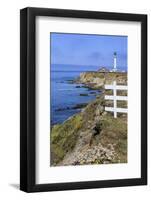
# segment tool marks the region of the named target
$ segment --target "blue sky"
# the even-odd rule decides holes
[[[64,64],[75,65],[96,66],[102,66],[109,67],[113,66],[113,53],[116,52],[117,54],[117,67],[121,68],[122,67],[127,68],[127,36],[114,36],[100,35],[80,34],[52,33],[50,34],[51,40],[50,38],[51,54],[51,64]]]

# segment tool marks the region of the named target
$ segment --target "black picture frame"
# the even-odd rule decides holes
[[[41,8],[35,8],[29,7],[21,10],[20,13],[20,190],[27,192],[37,192],[50,191],[65,190],[98,188],[113,187],[129,186],[138,185],[147,185],[147,15],[139,14],[112,13],[110,12],[96,12],[92,11],[55,9]],[[36,152],[35,147],[35,140],[36,134],[35,123],[35,112],[36,110],[35,105],[36,99],[35,90],[36,86],[35,83],[36,78],[35,71],[36,73],[35,56],[35,20],[37,16],[52,16],[56,17],[77,18],[92,19],[115,20],[137,22],[141,22],[141,178],[124,179],[116,180],[101,180],[97,181],[77,182],[64,183],[36,184],[35,180],[36,178],[36,169],[35,156]]]

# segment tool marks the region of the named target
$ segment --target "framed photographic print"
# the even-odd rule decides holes
[[[20,128],[20,189],[27,192],[32,192],[62,190],[96,188],[139,185],[147,185],[147,16],[142,14],[132,14],[86,11],[39,8],[26,8],[21,10],[20,15]]]

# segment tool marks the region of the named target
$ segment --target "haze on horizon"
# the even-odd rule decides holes
[[[51,33],[50,36],[50,46],[51,60],[51,64],[75,65],[80,66],[84,65],[85,66],[102,66],[109,67],[113,66],[113,55],[115,51],[117,54],[117,66],[120,70],[120,68],[126,68],[127,70],[127,36],[117,36],[103,35],[81,34],[58,33]]]

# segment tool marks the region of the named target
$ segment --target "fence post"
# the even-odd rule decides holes
[[[106,107],[105,105],[105,111],[112,112],[113,112],[114,118],[117,118],[117,114],[118,112],[121,113],[127,113],[128,111],[128,109],[126,108],[119,108],[117,107],[117,103],[118,99],[120,101],[126,101],[129,99],[125,96],[117,96],[117,90],[127,90],[128,88],[127,86],[123,85],[117,85],[116,80],[115,82],[114,80],[112,85],[105,85],[105,89],[107,89],[108,91],[108,89],[113,91],[113,95],[105,95],[105,100],[112,100],[113,102],[113,107]]]
[[[113,81],[113,89],[114,103],[114,118],[117,118],[117,106],[116,93],[116,81]]]

